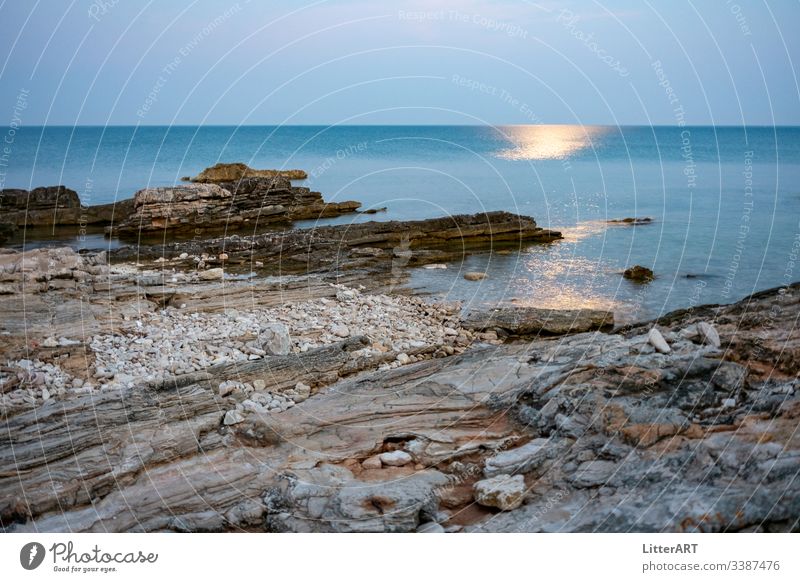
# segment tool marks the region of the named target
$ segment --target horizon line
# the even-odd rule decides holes
[[[201,127],[477,127],[481,128],[504,127],[543,127],[562,126],[585,127],[638,128],[659,128],[663,127],[674,128],[745,128],[800,128],[800,124],[660,124],[649,124],[565,123],[540,123],[536,124],[514,123],[480,124],[401,123],[348,124],[303,123],[289,124],[276,123],[232,124],[221,123],[199,124],[184,123],[178,124],[75,124],[71,124],[36,124],[20,125],[14,129],[21,130],[28,128],[106,128],[117,127],[121,128],[154,127],[190,127],[194,128]]]

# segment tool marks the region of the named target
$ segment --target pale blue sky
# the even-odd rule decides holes
[[[0,126],[13,120],[21,91],[25,107],[18,116],[24,124],[278,124],[393,123],[490,124],[521,123],[651,124],[800,124],[800,93],[795,65],[800,62],[800,4],[796,0],[668,1],[543,2],[467,0],[396,2],[361,0],[307,2],[74,0],[2,1],[0,8]]]

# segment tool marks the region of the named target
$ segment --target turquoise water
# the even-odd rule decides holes
[[[322,192],[327,200],[360,200],[366,208],[387,206],[388,212],[372,216],[342,217],[331,221],[411,219],[504,209],[534,216],[541,226],[563,230],[567,240],[545,247],[534,247],[516,255],[474,256],[446,270],[416,270],[411,284],[434,294],[476,302],[511,301],[521,304],[553,306],[612,306],[623,317],[647,317],[692,304],[733,301],[751,292],[800,279],[800,266],[795,266],[800,238],[800,127],[622,127],[538,126],[475,127],[471,126],[207,127],[28,127],[16,132],[0,166],[4,188],[63,184],[78,191],[86,204],[98,204],[130,197],[140,187],[170,185],[217,162],[243,161],[257,168],[301,168],[310,173],[306,185]],[[645,288],[623,280],[618,273],[634,263],[653,268],[658,278]],[[647,226],[606,226],[606,219],[648,215],[656,221]],[[459,269],[488,271],[489,279],[471,284],[459,276]]]

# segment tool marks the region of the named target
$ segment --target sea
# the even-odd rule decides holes
[[[6,128],[0,165],[0,188],[29,188],[61,184],[78,191],[85,205],[98,204],[129,198],[140,188],[173,185],[217,162],[244,162],[254,168],[305,169],[309,179],[297,183],[321,192],[328,201],[359,200],[365,209],[387,209],[374,215],[351,215],[297,226],[372,220],[405,220],[501,210],[532,216],[540,226],[561,231],[565,239],[552,244],[530,246],[512,254],[475,254],[445,269],[413,269],[410,286],[434,298],[463,301],[467,307],[503,304],[552,308],[612,308],[621,322],[656,317],[671,310],[711,303],[730,303],[756,291],[800,281],[800,127],[515,125],[509,126],[336,126],[62,126]],[[105,249],[121,244],[99,234],[50,242]],[[635,264],[653,269],[656,278],[644,286],[622,278],[622,271]],[[624,225],[608,222],[629,217],[653,219],[647,224]],[[463,279],[464,271],[484,271],[488,278],[476,282]],[[42,243],[33,239],[17,241],[22,247]]]

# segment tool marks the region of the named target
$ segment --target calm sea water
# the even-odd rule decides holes
[[[249,127],[31,127],[18,130],[0,167],[4,188],[63,184],[78,191],[87,205],[131,197],[141,187],[171,185],[217,162],[243,161],[256,168],[302,168],[310,173],[306,185],[322,192],[328,200],[360,200],[366,207],[388,207],[388,212],[368,217],[343,217],[330,221],[412,219],[504,209],[534,216],[541,226],[563,230],[566,240],[546,247],[536,246],[514,255],[474,256],[446,270],[417,270],[412,277],[413,286],[445,297],[479,303],[501,300],[522,304],[559,307],[610,306],[623,318],[641,318],[700,303],[733,301],[751,292],[800,279],[800,171],[800,128],[508,126],[503,127],[427,126]],[[619,272],[635,263],[653,268],[658,278],[645,287],[623,280]],[[647,226],[607,226],[606,219],[649,216],[655,221]],[[490,277],[479,284],[463,281],[463,270],[486,270]],[[98,247],[108,243],[99,238],[91,242]]]

